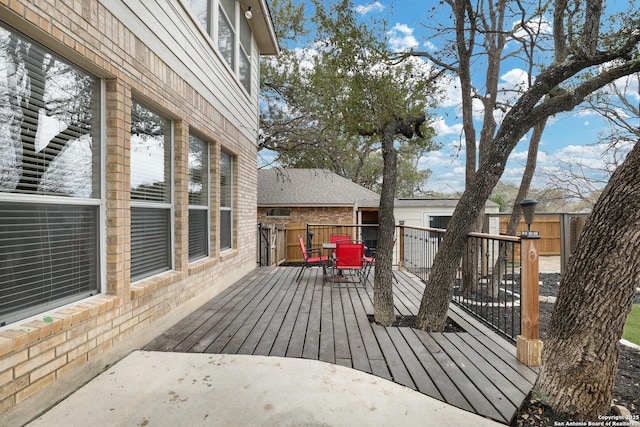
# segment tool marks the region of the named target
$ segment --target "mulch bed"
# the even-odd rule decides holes
[[[640,415],[640,351],[626,346],[621,345],[618,369],[613,392],[613,404],[623,406],[629,410],[632,416]],[[569,421],[558,416],[531,392],[526,398],[518,412],[514,417],[511,423],[511,427],[532,426],[546,427],[551,426],[570,425]],[[541,274],[541,280],[540,295],[547,296],[557,296],[560,274]],[[543,341],[555,304],[540,302],[540,333]],[[620,418],[613,411],[610,415],[614,417],[612,425],[630,425]],[[640,304],[640,295],[636,295],[635,303]],[[593,420],[597,424],[600,420]],[[602,425],[606,425],[604,420]]]
[[[397,315],[391,327],[415,327],[416,321],[417,316],[403,316]],[[444,332],[447,333],[452,333],[465,332],[465,330],[454,321],[448,317],[447,319]],[[367,315],[368,319],[371,324],[376,323],[375,320],[374,315]]]

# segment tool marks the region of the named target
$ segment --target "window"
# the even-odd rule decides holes
[[[282,216],[289,217],[290,215],[290,209],[286,208],[271,208],[266,211],[267,216]]]
[[[210,30],[209,21],[210,23],[209,15],[209,11],[208,6],[209,0],[187,0],[186,2],[189,9],[194,15],[207,33],[209,34]]]
[[[429,223],[430,221],[429,227],[433,228],[446,229],[451,218],[451,216],[430,216],[429,219]]]
[[[247,21],[243,17],[240,21],[240,34],[239,53],[240,51],[239,60],[239,68],[238,73],[240,80],[247,92],[250,93],[251,87],[250,88],[251,80],[251,31]]]
[[[222,55],[232,69],[235,69],[235,40],[236,36],[235,31],[235,0],[219,0],[218,27],[218,47]]]
[[[198,137],[191,135],[189,141],[189,158],[188,158],[189,170],[189,261],[193,261],[204,257],[209,256],[209,145]]]
[[[187,6],[203,28],[215,42],[222,57],[237,76],[240,82],[248,93],[251,89],[251,68],[252,30],[244,14],[248,7],[234,0],[186,0]]]
[[[233,158],[225,152],[221,152],[220,169],[220,250],[232,248],[233,212]]]
[[[99,292],[99,268],[101,185],[100,149],[101,145],[100,125],[101,81],[11,29],[0,26],[0,155],[0,325],[16,321],[34,314],[75,301]]]
[[[131,123],[131,276],[132,282],[172,268],[171,233],[172,226],[171,217],[171,123],[164,117],[138,102],[134,100],[132,104]]]

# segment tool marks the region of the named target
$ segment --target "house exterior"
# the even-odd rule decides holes
[[[275,169],[262,169],[258,171],[258,222],[283,226],[300,223],[349,224],[376,224],[380,198],[378,194],[330,171],[323,169]]]
[[[282,227],[293,224],[378,224],[379,198],[378,194],[332,172],[322,169],[260,169],[258,173],[258,222],[264,224],[275,224]],[[445,228],[457,205],[459,199],[394,199],[394,215],[397,224],[402,221],[407,225],[436,228]],[[499,205],[488,200],[485,206],[485,214],[499,214]],[[491,219],[490,233],[499,234],[497,219]]]
[[[300,262],[302,258],[297,239],[298,234],[304,236],[307,224],[341,224],[364,225],[378,224],[379,195],[351,181],[325,169],[263,169],[258,171],[258,221],[262,227],[271,227],[288,230],[285,238],[278,232],[286,247],[281,256],[272,259],[282,259],[293,262]],[[445,229],[459,199],[395,199],[394,204],[394,213],[396,224]],[[377,227],[362,227],[360,237],[372,247],[376,247],[377,235]],[[486,228],[492,234],[499,234],[499,219],[496,217],[488,218]],[[500,206],[488,200],[485,207],[486,214],[497,214]],[[283,243],[271,242],[272,247]],[[314,244],[322,243],[315,239]],[[262,251],[266,250],[263,244]]]
[[[259,56],[279,53],[266,0],[116,0],[50,1],[0,0],[0,239],[0,425],[22,425],[134,349],[141,346],[255,268]]]
[[[425,227],[446,229],[448,222],[452,215],[458,203],[458,199],[453,198],[449,199],[395,199],[394,212],[396,222],[402,221],[406,225]],[[496,216],[499,212],[499,205],[489,200],[485,203],[485,214],[493,214],[494,216],[487,215],[485,220],[484,231],[490,234],[500,235],[499,218]]]

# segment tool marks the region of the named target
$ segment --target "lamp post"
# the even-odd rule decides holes
[[[519,202],[524,215],[525,221],[528,227],[526,235],[524,232],[521,234],[529,236],[538,235],[538,231],[531,231],[531,225],[534,221],[535,215],[535,210],[537,205],[537,201],[532,199],[526,199]]]
[[[521,334],[517,336],[516,353],[518,360],[529,366],[537,366],[541,365],[542,344],[539,333],[539,256],[538,244],[540,237],[538,231],[531,231],[531,225],[534,221],[537,200],[526,199],[519,202],[529,230],[521,232]]]

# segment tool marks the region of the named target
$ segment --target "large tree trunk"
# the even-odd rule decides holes
[[[566,79],[569,74],[580,71],[585,68],[584,58],[576,62],[572,59],[546,69],[539,74],[534,85],[523,94],[511,110],[506,114],[492,146],[476,174],[473,185],[464,192],[449,223],[443,242],[434,259],[432,274],[423,295],[416,325],[422,330],[442,331],[446,322],[448,306],[453,290],[451,285],[463,254],[467,235],[475,221],[479,212],[503,173],[509,155],[515,147],[518,141],[532,126],[553,114],[571,110],[589,94],[618,78],[637,72],[640,68],[640,62],[631,62],[602,72],[598,75],[579,84],[572,92],[564,91],[552,98],[536,105],[548,93]]]
[[[424,137],[420,130],[426,119],[426,115],[422,114],[415,117],[404,119],[398,118],[385,124],[379,133],[382,140],[383,168],[383,181],[380,198],[379,213],[378,242],[376,252],[376,264],[374,276],[374,318],[377,323],[389,327],[395,320],[392,283],[393,277],[392,265],[393,255],[393,243],[395,227],[394,202],[396,190],[397,170],[397,154],[394,144],[396,135],[400,134],[409,140],[415,136]]]
[[[392,266],[394,229],[395,231],[394,203],[396,184],[397,153],[394,147],[394,140],[397,124],[392,123],[385,125],[382,134],[383,169],[383,182],[380,196],[378,238],[376,252],[376,262],[374,276],[374,317],[376,322],[385,326],[390,326],[395,320],[392,284],[393,277]]]
[[[636,256],[640,249],[640,144],[636,144],[624,163],[613,175],[590,215],[569,263],[560,287],[558,298],[545,341],[543,355],[543,365],[536,387],[554,410],[576,421],[598,420],[597,415],[605,414],[609,410],[619,354],[618,342],[633,301],[635,288],[640,281],[640,259]]]

